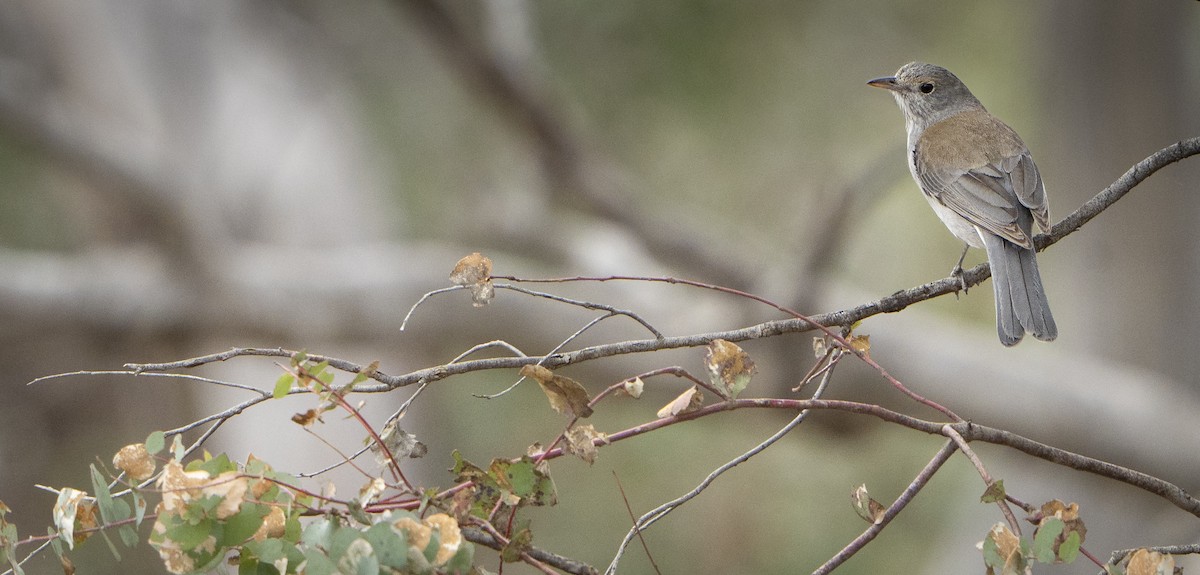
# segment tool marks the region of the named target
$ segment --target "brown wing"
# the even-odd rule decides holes
[[[933,170],[918,160],[915,172],[923,190],[939,202],[974,224],[1022,247],[1032,248],[1032,219],[1045,231],[1050,228],[1048,210],[1043,183],[1029,154],[1025,153],[1006,158],[967,170]]]

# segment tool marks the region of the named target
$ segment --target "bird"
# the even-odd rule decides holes
[[[1027,330],[1038,340],[1053,341],[1058,335],[1038,268],[1032,230],[1034,222],[1046,234],[1052,230],[1044,183],[1027,146],[1013,129],[987,111],[958,77],[943,67],[915,61],[901,67],[894,75],[870,80],[866,84],[890,91],[904,114],[907,133],[907,151],[909,171],[935,213],[953,235],[967,244],[952,272],[966,288],[961,266],[969,247],[985,249],[993,280],[998,336],[1004,346],[1019,344]]]

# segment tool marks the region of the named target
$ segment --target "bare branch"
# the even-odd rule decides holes
[[[635,313],[631,311],[619,309],[605,304],[572,299],[548,293],[531,290],[507,284],[495,284],[496,289],[506,289],[538,297],[549,299],[592,310],[600,310],[609,312],[609,316],[616,315],[624,315],[639,323],[658,339],[662,339],[663,335],[655,328]]]
[[[842,564],[876,537],[891,520],[906,506],[950,457],[956,449],[956,443],[952,440],[948,440],[934,457],[884,513],[880,522],[874,523],[869,527],[858,537],[813,572],[813,575],[826,575]]]
[[[1166,554],[1176,555],[1193,554],[1200,553],[1200,544],[1189,544],[1185,545],[1161,546],[1147,547],[1143,547],[1150,551]],[[1113,551],[1107,565],[1116,565],[1128,555],[1142,548],[1132,548]],[[1097,575],[1108,575],[1108,571],[1102,571]]]
[[[575,575],[598,575],[598,570],[582,562],[558,555],[532,546],[526,553],[532,558],[542,563]],[[478,528],[463,528],[462,533],[463,537],[469,541],[498,551],[504,548],[504,543],[494,536]]]
[[[640,516],[624,538],[605,573],[615,575],[618,563],[628,545],[634,537],[641,537],[641,532],[652,524],[699,495],[722,474],[765,450],[803,422],[809,413],[808,409],[803,409],[787,424],[774,434],[744,453],[716,469],[707,476],[694,488],[687,493]],[[825,390],[832,374],[832,368],[825,372],[812,398],[819,398]],[[839,348],[831,349],[830,365],[835,367],[845,351]]]
[[[982,461],[970,448],[966,440],[952,427],[948,425],[943,427],[943,434],[954,441],[959,450],[963,452],[975,467],[987,487],[993,486],[994,480],[986,469]],[[1000,499],[996,503],[1005,517],[1014,533],[1019,537],[1021,533],[1020,524],[1008,504],[1006,499]]]

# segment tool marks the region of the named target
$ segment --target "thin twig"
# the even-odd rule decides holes
[[[969,446],[967,441],[951,425],[945,425],[942,434],[954,441],[958,448],[971,462],[983,480],[986,487],[991,487],[995,480],[990,476],[982,461]],[[1007,500],[1002,498],[996,502],[1002,513],[1005,517],[1013,531],[1018,537],[1022,534],[1020,524],[1009,506]]]
[[[477,352],[494,347],[499,347],[508,350],[518,357],[527,357],[527,355],[514,345],[502,340],[494,340],[489,342],[478,344],[461,353],[446,363],[451,364],[456,363]]]
[[[699,495],[722,474],[765,450],[803,422],[810,410],[804,408],[787,424],[774,434],[746,452],[714,470],[694,488],[680,497],[663,504],[639,517],[621,542],[607,570],[605,575],[615,575],[619,561],[634,536],[640,537],[642,531],[671,512]],[[832,370],[826,372],[813,395],[814,399],[819,397],[825,390],[832,374]],[[842,354],[836,351],[836,356],[831,360],[835,365]]]
[[[310,478],[318,476],[333,470],[347,464],[355,465],[351,462],[356,459],[368,451],[374,443],[362,447],[352,455],[327,466],[316,471],[296,473],[296,477],[301,478]]]
[[[903,492],[885,511],[878,523],[874,523],[855,539],[813,572],[813,575],[826,575],[842,564],[876,537],[887,525],[909,503],[956,450],[956,444],[954,440],[948,440]]]
[[[614,468],[612,473],[628,515],[636,530],[637,536],[645,553],[647,558],[656,574],[661,575],[661,571],[653,557],[648,545],[642,533],[641,529],[637,529],[637,519],[629,502],[627,494],[622,485],[619,476]]]
[[[597,575],[597,571],[590,565],[537,548],[532,547],[526,551],[530,557],[545,564],[574,575]],[[472,542],[498,551],[503,549],[504,545],[502,538],[498,538],[492,534],[477,527],[462,528],[462,534],[465,539]]]
[[[417,302],[412,305],[402,321],[399,330],[404,331],[410,318],[419,306],[427,300],[438,294],[465,289],[469,287],[456,285],[454,286],[437,289],[426,293],[419,298]]]
[[[528,289],[508,284],[495,284],[496,289],[506,289],[529,295],[580,307],[591,310],[607,311],[611,315],[623,315],[639,323],[658,339],[662,339],[664,335],[634,312],[599,303],[573,299],[553,294]]]
[[[136,375],[148,377],[171,378],[181,379],[203,383],[209,383],[215,385],[254,392],[261,395],[270,396],[271,393],[254,386],[221,380],[189,374],[165,373],[154,372],[136,373],[130,370],[116,370],[90,371],[86,370],[56,374],[40,377],[30,381],[26,385],[33,385],[54,379],[81,376],[122,375]]]
[[[497,531],[495,527],[489,522],[479,522],[479,528],[492,537],[499,544],[501,549],[511,543],[509,539]],[[526,551],[522,551],[520,555],[521,559],[531,566],[548,575],[557,575],[551,568],[532,556]],[[501,559],[501,567],[499,571],[502,575],[503,567],[503,559]]]
[[[613,315],[611,312],[604,315],[594,318],[554,347],[553,349],[534,365],[542,365],[542,361],[556,353],[587,330],[605,319]],[[485,399],[494,399],[504,395],[509,392],[526,379],[522,374],[512,385],[494,394],[473,394],[474,397]]]

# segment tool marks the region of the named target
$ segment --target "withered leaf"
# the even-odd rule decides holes
[[[626,380],[623,384],[622,391],[635,399],[640,398],[644,388],[644,383],[638,376],[630,380]]]
[[[985,564],[988,568],[988,572],[1000,575],[1020,575],[1024,573],[1027,561],[1021,550],[1020,540],[1004,523],[998,523],[989,531],[982,544]]]
[[[373,501],[386,490],[387,486],[386,482],[380,477],[375,477],[362,486],[359,491],[359,501],[365,504]]]
[[[744,351],[734,343],[721,339],[716,339],[706,347],[705,364],[711,383],[719,390],[723,390],[725,397],[731,399],[735,398],[745,389],[756,370],[754,363]]]
[[[995,503],[1004,500],[1006,496],[1006,492],[1003,484],[1003,480],[1001,479],[993,482],[987,487],[981,497],[981,503]]]
[[[590,398],[585,388],[577,382],[569,378],[555,374],[550,370],[542,366],[536,365],[526,365],[521,368],[520,375],[534,379],[546,395],[553,409],[560,413],[570,413],[576,417],[585,418],[592,414],[593,410],[589,404]]]
[[[882,523],[886,509],[876,500],[871,498],[865,484],[861,484],[851,492],[851,500],[853,508],[860,517],[869,522],[876,525]]]
[[[598,431],[590,424],[572,426],[567,432],[565,436],[567,443],[566,450],[590,464],[594,463],[599,450],[594,440],[599,440],[603,443],[607,438],[606,434]]]
[[[494,286],[491,279],[492,267],[492,261],[478,252],[474,252],[458,261],[448,279],[455,285],[470,287],[472,294],[472,302],[475,307],[481,307],[490,303],[494,296]]]
[[[415,435],[409,433],[398,426],[398,420],[393,420],[387,423],[380,434],[380,438],[388,448],[386,452],[380,448],[379,444],[370,439],[370,449],[375,456],[378,465],[385,466],[389,463],[387,458],[389,453],[396,458],[419,458],[427,454],[428,450],[427,446],[416,439]]]
[[[697,386],[692,386],[662,408],[657,413],[657,417],[662,418],[677,416],[697,410],[703,405],[703,394]]]
[[[865,356],[869,357],[870,347],[870,335],[854,335],[848,338],[848,342],[853,350],[861,353]]]
[[[533,535],[528,526],[528,520],[526,520],[503,548],[500,553],[502,561],[511,563],[521,560],[521,555],[529,550],[531,547]]]
[[[1125,575],[1171,575],[1175,570],[1175,564],[1173,556],[1169,554],[1163,554],[1143,548],[1132,553],[1129,557],[1126,567]]]
[[[302,413],[296,413],[290,418],[293,422],[306,427],[320,420],[320,412],[315,409],[310,409]]]
[[[1061,520],[1063,527],[1053,541],[1051,550],[1053,555],[1063,560],[1071,559],[1079,546],[1083,543],[1086,537],[1087,530],[1079,513],[1079,506],[1075,503],[1066,504],[1056,499],[1041,505],[1041,518],[1039,522],[1038,529],[1047,524],[1053,519]],[[1038,533],[1035,529],[1035,538]]]

